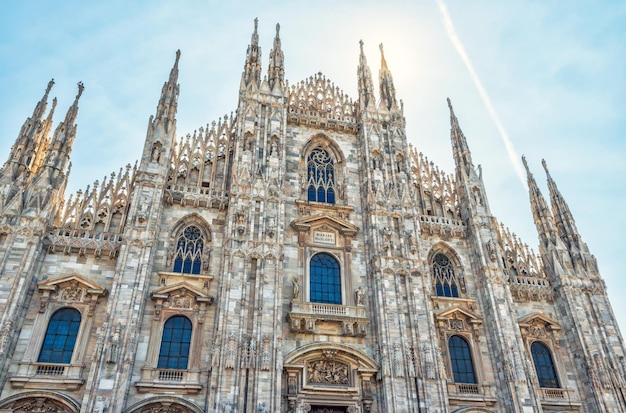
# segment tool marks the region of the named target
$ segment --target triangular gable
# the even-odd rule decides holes
[[[343,219],[331,215],[327,213],[323,213],[312,216],[308,216],[292,221],[292,227],[298,231],[307,231],[311,228],[326,225],[338,231],[344,235],[354,237],[359,230],[358,227]]]
[[[478,324],[482,323],[482,318],[473,312],[457,304],[438,312],[435,316],[437,320],[441,321],[455,318],[468,319],[471,324]]]
[[[60,289],[64,285],[75,283],[80,288],[85,290],[87,294],[99,296],[105,296],[108,292],[106,289],[93,281],[76,274],[73,274],[42,281],[38,283],[38,289],[41,291],[46,291],[51,292]]]
[[[195,297],[197,302],[208,302],[210,305],[213,301],[213,297],[204,292],[203,290],[199,289],[186,281],[181,281],[181,282],[167,286],[159,288],[153,291],[151,295],[153,299],[158,300],[167,300],[178,293],[183,292],[188,292]]]
[[[551,330],[557,330],[561,329],[560,323],[554,319],[540,312],[534,312],[519,319],[518,324],[522,327],[528,327],[534,324],[540,323],[550,327]]]

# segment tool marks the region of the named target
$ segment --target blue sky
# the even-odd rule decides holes
[[[177,49],[181,48],[178,135],[185,135],[235,109],[240,76],[255,16],[259,18],[259,32],[265,70],[276,24],[280,22],[287,78],[292,84],[320,71],[355,98],[359,43],[361,38],[375,79],[380,63],[378,44],[383,41],[399,99],[404,100],[408,140],[443,169],[453,173],[446,99],[449,95],[472,150],[474,162],[481,165],[493,214],[536,250],[537,238],[526,192],[505,149],[501,135],[462,59],[449,39],[436,1],[342,1],[323,0],[314,2],[259,1],[177,1],[123,2],[36,1],[4,3],[0,19],[0,159],[4,161],[21,125],[40,98],[50,77],[56,79],[52,94],[60,99],[54,121],[59,122],[73,99],[78,81],[86,83],[81,101],[68,195],[136,160],[140,155],[148,119],[154,111]],[[525,154],[543,191],[548,196],[540,160],[544,157],[573,213],[580,233],[596,256],[623,333],[626,329],[626,279],[621,270],[626,228],[626,99],[626,3],[618,1],[522,1],[510,2],[447,0],[445,4],[469,59],[518,155]]]

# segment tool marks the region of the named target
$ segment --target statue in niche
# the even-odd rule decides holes
[[[151,152],[150,160],[151,162],[159,164],[160,162],[162,150],[161,144],[157,142],[153,144]]]
[[[358,306],[362,306],[363,304],[365,292],[363,287],[361,286],[360,286],[356,289],[355,293],[355,297],[356,305]]]
[[[293,301],[297,301],[299,297],[300,293],[300,285],[299,278],[295,276],[292,279],[293,292],[292,295]]]

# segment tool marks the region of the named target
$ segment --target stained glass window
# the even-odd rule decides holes
[[[310,263],[310,301],[319,303],[342,304],[341,291],[341,279],[339,262],[332,256],[326,253],[320,253],[313,256]]]
[[[174,266],[173,271],[177,272],[195,274],[199,274],[202,267],[202,254],[204,246],[203,236],[201,231],[197,226],[190,225],[183,230],[178,239],[175,254]]]
[[[455,383],[463,383],[476,384],[476,379],[469,345],[464,338],[455,335],[450,337],[448,341],[448,348],[450,356],[450,360]]]
[[[166,321],[163,330],[162,338],[157,367],[161,369],[187,369],[190,349],[192,330],[192,325],[190,320],[183,316],[173,316]]]
[[[535,342],[531,346],[531,352],[537,376],[539,381],[540,387],[545,388],[558,388],[560,387],[552,357],[548,348],[543,343]]]
[[[41,363],[50,363],[69,364],[71,360],[81,322],[81,315],[78,310],[71,308],[63,308],[53,314],[49,321],[38,360]]]
[[[309,155],[307,163],[308,187],[308,201],[323,202],[333,204],[335,203],[335,175],[334,162],[329,153],[322,148],[315,148]]]

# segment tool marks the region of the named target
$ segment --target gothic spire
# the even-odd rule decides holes
[[[78,103],[84,89],[83,82],[78,82],[78,91],[74,101],[68,110],[64,120],[58,124],[46,154],[46,159],[45,164],[48,164],[59,170],[63,170],[69,165],[69,157],[74,139],[76,134],[76,122],[78,111]]]
[[[170,127],[174,124],[177,110],[177,102],[179,93],[178,76],[178,65],[181,52],[177,49],[176,54],[175,62],[170,72],[169,78],[164,84],[161,95],[153,122],[153,125],[162,122],[166,132],[168,132]]]
[[[371,103],[375,102],[373,83],[371,74],[363,48],[363,40],[359,41],[360,46],[359,65],[357,70],[358,80],[359,102],[361,109],[365,109]]]
[[[474,172],[474,166],[471,157],[471,153],[465,137],[461,129],[457,118],[452,107],[451,100],[447,97],[447,101],[450,113],[451,133],[451,138],[453,150],[453,154],[457,170],[461,169],[469,176]]]
[[[387,65],[384,55],[382,42],[379,46],[381,54],[381,68],[379,72],[380,93],[381,99],[380,105],[386,107],[387,110],[394,111],[398,111],[398,107],[396,99],[395,89],[391,73]]]
[[[281,43],[279,35],[280,26],[277,22],[276,27],[276,33],[272,49],[269,56],[270,61],[268,71],[268,79],[270,87],[272,91],[277,84],[281,89],[284,84],[284,56],[281,47]]]
[[[14,144],[11,150],[7,164],[11,162],[15,164],[22,165],[22,170],[30,170],[36,154],[42,148],[38,148],[38,144],[46,140],[42,136],[45,122],[44,119],[49,93],[55,81],[52,78],[48,83],[43,96],[36,105],[31,116],[26,119]],[[50,117],[54,110],[54,107],[50,113]]]
[[[258,44],[259,43],[258,28],[258,18],[254,18],[254,31],[251,38],[251,43],[248,47],[246,55],[246,60],[242,77],[242,86],[247,86],[251,83],[254,83],[258,87],[260,83],[261,63],[261,49]]]
[[[553,217],[544,198],[539,189],[533,175],[530,171],[525,157],[523,155],[522,159],[527,175],[528,184],[531,207],[535,223],[539,236],[540,242],[545,246],[556,243],[556,232],[554,226]]]
[[[568,246],[574,245],[577,249],[581,250],[580,240],[580,236],[576,227],[575,222],[568,205],[562,196],[555,182],[550,174],[545,160],[542,160],[542,164],[546,173],[552,208],[553,213],[559,235],[563,240],[567,242]]]

